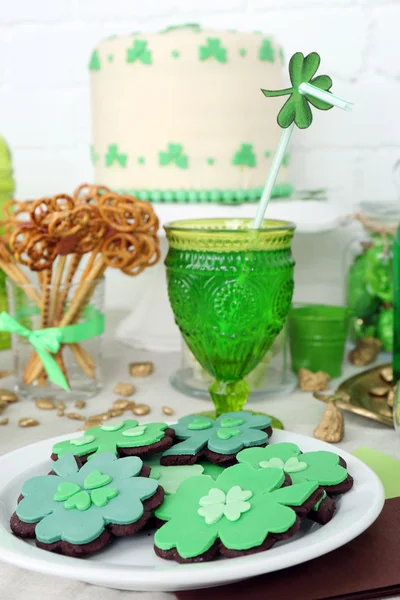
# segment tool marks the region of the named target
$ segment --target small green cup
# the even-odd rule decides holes
[[[333,378],[339,377],[341,373],[348,328],[349,315],[346,307],[339,306],[317,305],[310,304],[293,306],[289,313],[288,324],[290,349],[292,361],[292,369],[296,374],[300,368],[305,368],[313,372],[320,371],[326,372]]]

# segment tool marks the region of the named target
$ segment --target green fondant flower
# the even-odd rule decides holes
[[[275,53],[270,40],[268,39],[264,39],[260,48],[259,52],[259,56],[260,60],[264,61],[273,62],[275,61]]]
[[[119,448],[131,448],[149,445],[159,441],[164,438],[164,431],[168,426],[164,423],[152,423],[145,425],[139,425],[136,420],[125,420],[124,422],[113,424],[107,424],[86,430],[82,437],[60,442],[54,445],[53,449],[53,453],[60,457],[67,453],[71,452],[76,456],[82,456],[95,453],[111,452],[116,455]]]
[[[127,154],[118,152],[118,144],[112,144],[108,146],[108,150],[105,156],[105,163],[106,167],[111,167],[114,163],[118,163],[122,167],[126,168],[127,158]]]
[[[35,531],[37,540],[49,544],[62,540],[74,544],[86,544],[99,537],[109,523],[125,524],[137,522],[143,514],[143,501],[154,495],[158,487],[157,481],[139,477],[143,462],[137,457],[129,457],[118,459],[111,453],[104,453],[95,457],[79,469],[73,456],[70,452],[55,462],[52,469],[57,475],[46,475],[34,477],[25,482],[21,491],[23,498],[16,508],[17,518],[26,523],[37,523]]]
[[[254,151],[253,153],[253,148],[252,144],[241,144],[240,148],[234,155],[232,162],[233,165],[241,166],[256,167],[256,157]]]
[[[312,122],[312,113],[309,103],[319,110],[329,110],[333,105],[309,95],[300,93],[299,86],[303,83],[309,83],[325,91],[330,91],[332,84],[331,78],[327,75],[314,76],[318,69],[320,64],[320,57],[316,52],[311,53],[305,57],[302,53],[298,52],[291,57],[289,64],[289,71],[292,87],[280,90],[269,90],[261,89],[265,96],[270,97],[289,95],[288,99],[278,114],[278,124],[283,128],[287,128],[294,122],[299,128],[303,129],[309,127]]]
[[[188,159],[187,155],[183,154],[183,147],[181,144],[169,143],[168,146],[168,150],[159,152],[159,163],[162,167],[170,164],[174,164],[178,167],[182,169],[188,168]]]
[[[147,47],[148,42],[144,40],[134,40],[131,48],[127,48],[126,61],[128,63],[132,63],[136,61],[140,62],[144,64],[149,65],[152,63],[151,52]]]
[[[214,421],[206,417],[199,417],[191,415],[179,419],[178,423],[171,426],[175,431],[176,439],[182,441],[163,453],[163,457],[170,455],[192,455],[196,454],[205,447],[214,452],[224,454],[233,454],[246,447],[264,444],[268,442],[268,435],[263,431],[271,425],[271,419],[266,416],[253,414],[247,411],[236,411],[238,412],[226,413]],[[228,435],[222,435],[222,431],[227,431]]]
[[[227,63],[226,49],[221,46],[221,40],[218,38],[207,38],[207,44],[199,47],[199,60],[205,60],[211,58],[215,58],[216,61],[223,63]]]
[[[232,550],[246,550],[261,545],[270,533],[282,533],[289,530],[296,521],[296,514],[290,506],[301,506],[317,488],[316,482],[308,482],[281,488],[284,478],[283,471],[279,469],[266,469],[257,471],[247,465],[236,465],[224,470],[215,481],[203,475],[185,480],[179,487],[175,495],[168,496],[156,511],[156,516],[167,523],[155,533],[155,545],[162,550],[176,549],[183,558],[193,558],[209,550],[218,539],[225,547]]]
[[[101,69],[101,65],[99,55],[97,50],[94,50],[91,56],[89,64],[89,70],[92,71],[98,71]]]
[[[339,456],[334,453],[325,451],[307,452],[302,454],[298,446],[291,443],[279,443],[270,445],[265,448],[251,448],[244,450],[237,455],[238,462],[251,466],[255,469],[260,470],[279,467],[289,474],[293,483],[300,483],[306,481],[315,481],[321,486],[333,486],[345,481],[348,475],[346,469],[339,464]]]

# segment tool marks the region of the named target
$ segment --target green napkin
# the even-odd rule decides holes
[[[356,450],[352,454],[361,460],[371,468],[377,475],[380,479],[384,487],[386,499],[400,497],[400,461],[365,446]]]

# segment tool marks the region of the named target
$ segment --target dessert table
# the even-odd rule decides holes
[[[112,391],[117,382],[133,381],[137,390],[132,398],[135,402],[149,405],[151,409],[149,417],[138,417],[142,422],[149,418],[159,421],[167,418],[162,411],[162,406],[169,406],[175,413],[171,420],[189,413],[208,409],[210,405],[207,401],[188,397],[174,390],[169,383],[168,378],[180,364],[179,353],[149,353],[132,349],[113,340],[115,325],[125,314],[121,312],[108,314],[108,328],[105,335],[104,354],[104,388],[98,396],[89,400],[83,414],[91,415],[109,409],[116,396]],[[156,600],[172,600],[174,595],[160,592],[130,592],[99,588],[86,584],[34,573],[0,563],[0,597],[9,600],[23,600],[28,597],[33,599],[48,600],[58,597],[67,600],[89,600],[95,593],[97,600],[121,600],[125,599]],[[40,410],[32,403],[26,400],[9,405],[4,414],[9,418],[9,424],[0,428],[0,455],[43,439],[76,431],[80,426],[80,422],[56,416],[55,411]],[[314,399],[310,393],[297,391],[287,396],[270,397],[251,401],[250,408],[273,414],[282,420],[287,430],[311,436],[316,425],[320,421],[325,405]],[[350,452],[365,445],[400,460],[400,438],[391,428],[345,412],[345,438],[338,446]],[[128,362],[147,360],[154,362],[154,373],[148,377],[132,380],[128,372]],[[19,429],[18,420],[23,417],[33,417],[41,421],[39,426]],[[0,352],[0,369],[11,368],[12,362],[11,351]],[[0,379],[0,387],[11,388],[13,383],[12,378]],[[346,378],[355,372],[354,367],[346,366],[343,374]]]

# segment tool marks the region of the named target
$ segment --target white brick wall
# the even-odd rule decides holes
[[[293,139],[292,179],[300,188],[328,186],[334,189],[336,200],[350,206],[364,199],[395,200],[397,196],[391,172],[392,166],[400,157],[400,37],[400,0],[11,0],[0,0],[0,129],[12,147],[18,187],[18,197],[23,198],[70,190],[78,183],[92,178],[92,168],[89,159],[90,129],[88,59],[91,51],[98,41],[109,34],[156,29],[181,22],[196,22],[214,27],[259,30],[273,33],[285,47],[287,56],[299,49],[306,53],[316,49],[322,56],[321,72],[327,71],[334,78],[334,92],[356,103],[352,115],[337,110],[317,114],[310,130],[296,132]],[[331,273],[327,281],[340,281],[338,262],[328,262],[344,235],[330,245],[323,239],[310,240],[327,248],[316,265]],[[296,245],[300,279],[306,281],[309,261],[309,242]]]

